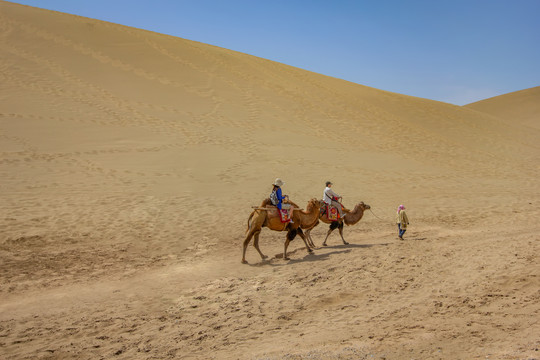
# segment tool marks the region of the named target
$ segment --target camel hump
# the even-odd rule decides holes
[[[272,203],[272,202],[270,198],[267,198],[263,200],[260,206],[261,207],[263,208],[266,207],[270,205],[271,206],[275,206]]]
[[[295,203],[289,200],[289,201],[286,202],[291,205],[291,207],[298,209],[300,209],[300,207]]]

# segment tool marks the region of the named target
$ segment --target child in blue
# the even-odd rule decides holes
[[[286,209],[286,211],[290,211],[290,204],[282,204],[283,200],[288,199],[288,195],[282,195],[282,191],[280,187],[284,185],[284,182],[279,178],[278,178],[274,181],[273,185],[273,189],[271,194],[270,195],[270,199],[273,205],[274,205],[281,211],[282,209]],[[289,213],[289,217],[291,217],[293,213]],[[292,224],[292,219],[290,221]]]
[[[271,194],[270,197],[271,200],[273,205],[277,206],[277,207],[280,211],[282,208],[282,201],[288,196],[283,196],[282,193],[281,187],[282,185],[283,187],[284,183],[280,178],[277,178],[273,184],[273,189]]]

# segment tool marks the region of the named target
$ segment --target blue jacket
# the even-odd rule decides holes
[[[282,208],[282,200],[286,199],[284,198],[286,197],[282,195],[282,191],[280,187],[278,187],[276,191],[276,192],[278,203],[276,204],[277,208],[281,210]]]

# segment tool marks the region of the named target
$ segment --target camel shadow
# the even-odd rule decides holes
[[[279,267],[286,266],[291,264],[307,262],[324,261],[328,259],[332,255],[339,254],[348,253],[352,251],[351,249],[345,249],[345,250],[316,254],[315,252],[306,254],[301,258],[292,259],[283,261],[283,254],[276,254],[274,257],[263,260],[257,263],[247,265],[258,267],[267,265],[275,267]],[[289,251],[289,255],[294,254],[295,250],[290,252]],[[305,248],[297,249],[298,250],[305,250]]]
[[[287,264],[292,264],[296,263],[309,262],[324,261],[326,260],[332,255],[349,253],[353,250],[351,249],[345,249],[345,250],[326,252],[328,253],[319,253],[321,254],[314,253],[306,254],[303,258],[299,259],[294,259],[288,260]],[[285,264],[280,264],[283,265],[287,265]]]
[[[270,258],[265,259],[253,264],[249,263],[248,265],[257,267],[262,266],[269,265],[275,267],[279,267],[288,265],[296,263],[308,262],[323,261],[327,260],[331,255],[349,253],[353,250],[351,249],[345,249],[338,251],[334,251],[323,253],[319,253],[313,252],[305,255],[301,258],[290,259],[283,262],[283,254],[281,253],[277,254]],[[294,255],[298,251],[305,251],[305,248],[300,248],[289,252],[288,255]]]
[[[383,243],[379,244],[350,244],[346,245],[344,244],[321,247],[317,247],[312,253],[306,254],[301,258],[290,259],[285,262],[283,260],[283,254],[279,253],[273,256],[263,260],[257,263],[249,264],[251,266],[263,266],[268,265],[277,267],[292,264],[306,262],[326,261],[332,255],[348,253],[352,252],[355,249],[369,248],[375,246],[386,246],[391,245],[388,243]],[[288,252],[289,256],[296,254],[296,253],[305,251],[305,246]],[[316,252],[324,249],[333,250],[324,253],[320,252]],[[276,262],[276,260],[281,262]]]
[[[320,246],[316,247],[315,250],[326,249],[338,249],[343,248],[347,249],[347,248],[351,249],[358,248],[369,248],[375,246],[388,246],[389,244],[390,243],[370,244],[354,244],[348,243],[350,244],[340,244],[336,245]]]

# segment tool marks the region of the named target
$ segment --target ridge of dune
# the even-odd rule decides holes
[[[469,104],[465,105],[466,108],[475,110],[503,119],[509,123],[527,126],[536,130],[540,130],[540,86],[535,87],[501,95]]]
[[[237,358],[241,359],[318,358],[535,358],[538,354],[539,310],[538,226],[532,219],[538,216],[539,129],[530,122],[540,112],[534,104],[537,88],[461,107],[375,89],[210,45],[102,21],[0,1],[0,292],[0,350],[6,359],[55,358]],[[263,262],[251,245],[247,254],[249,265],[239,264],[250,208],[267,197],[276,176],[285,180],[284,192],[301,205],[321,196],[325,180],[331,180],[348,208],[361,201],[372,205],[359,224],[345,228],[346,247],[333,232],[328,245],[309,256],[298,238],[290,244],[291,261],[282,260],[284,234],[266,229],[261,233],[261,248],[270,258]],[[405,203],[412,223],[404,242],[395,238],[395,208]],[[311,233],[319,245],[328,227],[321,225]],[[529,112],[517,110],[523,99]]]

